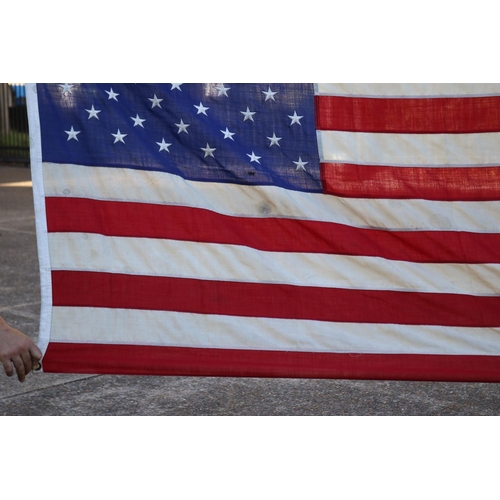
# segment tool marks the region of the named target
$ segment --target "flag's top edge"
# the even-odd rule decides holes
[[[314,83],[314,94],[324,96],[396,99],[449,98],[472,97],[489,97],[500,96],[500,83]],[[36,86],[36,83],[28,83],[25,85]]]
[[[467,98],[490,97],[496,97],[500,96],[500,90],[498,93],[480,94],[457,94],[413,95],[380,95],[366,94],[344,93],[322,93],[316,92],[316,95],[330,97],[344,97],[359,98],[382,99],[427,99],[450,98]]]
[[[319,95],[331,96],[369,98],[419,98],[474,97],[490,97],[500,95],[500,84],[495,83],[398,83],[317,83],[315,86],[315,93]]]

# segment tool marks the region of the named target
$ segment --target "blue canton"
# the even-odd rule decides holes
[[[314,89],[312,84],[39,84],[37,88],[41,125],[43,161],[49,162],[162,171],[178,175],[189,180],[257,185],[275,185],[289,189],[321,193],[321,184],[314,112]]]

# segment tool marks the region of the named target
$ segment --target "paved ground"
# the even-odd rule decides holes
[[[271,415],[481,415],[498,416],[500,412],[500,384],[428,383],[384,381],[266,379],[171,377],[95,376],[38,373],[30,375],[23,385],[14,378],[8,378],[1,372],[0,377],[0,415]],[[0,166],[0,314],[12,325],[36,339],[39,321],[39,280],[33,205],[29,169],[21,166]]]

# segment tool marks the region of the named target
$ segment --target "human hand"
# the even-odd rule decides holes
[[[21,332],[11,327],[0,317],[0,360],[7,376],[12,376],[15,372],[20,382],[24,382],[26,375],[39,364],[39,362],[42,357],[42,353],[35,343],[31,339]]]

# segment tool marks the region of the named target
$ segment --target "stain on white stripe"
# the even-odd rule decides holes
[[[500,227],[500,202],[444,202],[424,200],[393,200],[340,198],[335,196],[298,192],[270,186],[247,186],[187,181],[178,176],[167,173],[114,168],[93,167],[91,176],[88,167],[68,164],[64,165],[43,163],[44,187],[46,196],[78,197],[102,200],[127,201],[204,208],[225,215],[261,218],[266,217],[287,217],[308,220],[339,223],[361,228],[380,228],[396,230],[448,230],[493,233],[498,232]],[[267,208],[265,213],[261,210],[264,203]]]

